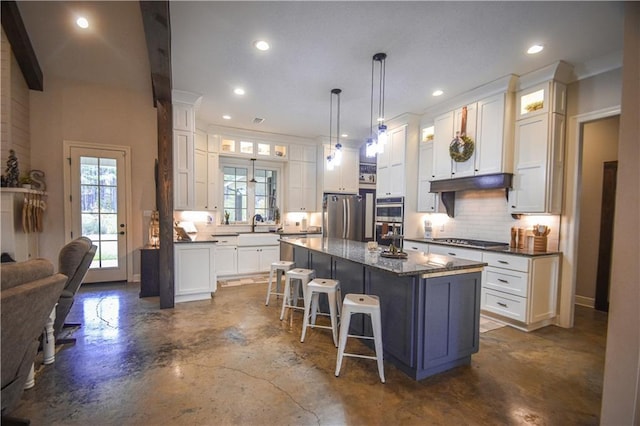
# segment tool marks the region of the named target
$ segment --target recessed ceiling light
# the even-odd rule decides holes
[[[223,115],[222,118],[226,120],[230,120],[231,118],[231,116],[229,115]]]
[[[345,138],[348,137],[348,134],[344,133],[340,135],[342,136],[341,137]]]
[[[540,52],[544,49],[544,46],[540,44],[535,44],[528,48],[527,53],[530,54],[536,54]]]
[[[85,29],[89,27],[89,23],[87,19],[84,17],[78,17],[76,21],[76,23],[80,28]]]
[[[245,90],[242,88],[239,87],[234,89],[234,93],[238,95],[243,95],[245,94]]]
[[[444,92],[442,90],[438,89],[439,90],[435,90],[432,94],[432,96],[437,97],[443,95]]]
[[[265,51],[270,49],[270,47],[269,43],[263,40],[259,40],[254,42],[254,45],[258,50]]]

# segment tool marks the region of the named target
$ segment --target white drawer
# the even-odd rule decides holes
[[[215,240],[217,240],[217,245],[224,246],[236,246],[238,243],[238,237],[236,236],[218,236],[214,237],[211,237]]]
[[[524,272],[529,272],[529,258],[522,256],[508,255],[508,254],[489,252],[484,252],[482,260],[490,266],[509,269]]]
[[[489,289],[482,289],[482,304],[481,309],[485,310],[523,322],[526,320],[526,299],[504,293],[493,291]]]
[[[483,272],[483,279],[482,284],[484,287],[522,297],[527,297],[528,281],[528,274],[521,272],[487,266]]]
[[[476,261],[482,261],[482,252],[478,250],[467,249],[443,245],[429,244],[429,253],[442,255],[471,260]]]

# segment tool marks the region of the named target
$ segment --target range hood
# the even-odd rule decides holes
[[[508,191],[512,186],[513,174],[509,173],[493,174],[459,178],[431,181],[430,193],[440,193],[442,201],[445,207],[448,216],[453,218],[455,211],[455,192],[462,191],[471,191],[497,189],[505,189],[505,194],[508,199]]]

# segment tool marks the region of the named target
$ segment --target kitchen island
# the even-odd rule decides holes
[[[470,364],[472,354],[479,350],[479,330],[481,275],[485,263],[432,254],[427,255],[419,252],[411,252],[406,259],[383,258],[380,250],[368,251],[366,243],[347,240],[326,238],[282,238],[281,243],[293,246],[293,259],[297,267],[314,269],[318,277],[339,279],[343,296],[348,293],[360,293],[376,295],[380,297],[384,358],[414,379],[419,380],[458,366]],[[359,316],[353,316],[350,326],[350,334],[370,334],[370,323]]]

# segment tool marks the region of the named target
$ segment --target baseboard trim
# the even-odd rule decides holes
[[[575,304],[578,305],[590,308],[594,308],[595,306],[595,298],[593,298],[575,295]]]

